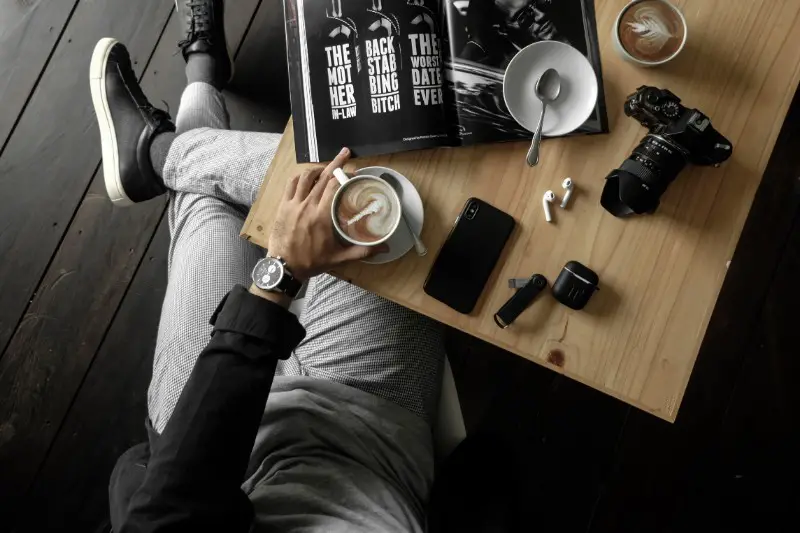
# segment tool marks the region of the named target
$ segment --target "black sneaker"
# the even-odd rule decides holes
[[[94,50],[90,67],[90,84],[92,99],[100,131],[105,185],[110,198],[116,205],[128,205],[147,200],[164,193],[166,189],[154,169],[150,157],[150,144],[159,133],[176,131],[167,113],[152,106],[143,93],[131,65],[129,54],[125,46],[110,38],[104,38],[98,42]]]
[[[233,65],[226,39],[224,27],[224,0],[174,0],[184,38],[178,45],[182,52],[184,58],[187,62],[192,54],[198,53],[211,55],[215,59],[214,86],[221,90],[233,77]]]

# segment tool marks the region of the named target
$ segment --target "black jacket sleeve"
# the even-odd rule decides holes
[[[238,285],[221,302],[211,321],[214,326],[211,341],[201,353],[166,427],[153,444],[143,484],[131,499],[121,532],[209,531],[244,532],[249,530],[253,519],[252,505],[240,488],[273,379],[277,361],[287,358],[306,333],[290,312],[278,305],[251,294]]]

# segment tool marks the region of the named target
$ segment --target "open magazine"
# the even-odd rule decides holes
[[[529,139],[532,134],[514,122],[504,103],[502,85],[505,68],[518,51],[529,44],[543,40],[557,40],[572,45],[590,60],[600,80],[596,111],[576,133],[599,133],[608,131],[593,0],[284,0],[287,47],[297,162],[318,162],[332,159],[344,145],[350,147],[355,155],[362,156],[442,146],[459,146],[477,143]]]

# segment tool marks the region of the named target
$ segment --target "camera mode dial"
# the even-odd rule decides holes
[[[680,105],[673,101],[669,101],[662,105],[662,112],[667,118],[674,119],[678,117],[680,113]]]

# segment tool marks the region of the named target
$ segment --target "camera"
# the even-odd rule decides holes
[[[465,215],[468,220],[473,220],[476,215],[478,211],[479,207],[478,202],[470,201],[467,206],[465,211]]]
[[[653,213],[658,206],[662,195],[670,184],[688,163],[704,166],[718,166],[731,156],[733,147],[729,141],[712,127],[710,119],[697,109],[689,109],[680,104],[681,99],[669,91],[649,86],[642,86],[626,99],[624,110],[626,115],[639,121],[649,132],[618,169],[613,170],[607,177],[601,199],[601,205],[614,216],[623,217],[633,214]]]

